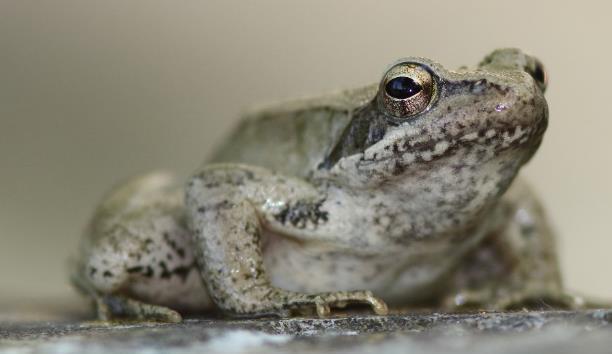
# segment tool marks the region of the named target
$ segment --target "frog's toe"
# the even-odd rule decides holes
[[[378,298],[374,296],[372,296],[369,300],[370,305],[375,313],[378,315],[387,315],[389,311],[387,305],[383,300]]]
[[[315,297],[314,303],[316,307],[316,312],[319,317],[328,317],[331,313],[331,308],[343,308],[350,304],[365,304],[371,307],[375,314],[380,315],[384,315],[388,314],[388,306],[383,300],[373,295],[372,291],[354,291],[350,292],[339,292],[324,294],[320,294]]]
[[[315,301],[316,311],[317,315],[320,317],[328,317],[331,313],[331,306],[323,301],[319,300],[320,301]]]
[[[388,315],[388,307],[386,303],[381,299],[377,297],[370,291],[357,291],[359,292],[349,293],[349,297],[346,301],[350,302],[366,304],[370,306],[374,313],[378,315]]]
[[[98,318],[105,321],[120,320],[153,321],[160,322],[177,323],[182,321],[182,317],[178,312],[166,307],[148,304],[121,296],[105,295],[96,300],[97,308]]]

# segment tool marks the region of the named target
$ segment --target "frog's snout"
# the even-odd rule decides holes
[[[511,69],[523,71],[529,74],[534,80],[536,84],[543,92],[546,90],[548,83],[548,75],[544,66],[541,61],[534,56],[527,54],[516,48],[505,48],[503,49],[497,49],[483,59],[479,65],[479,67],[494,70],[506,70]]]

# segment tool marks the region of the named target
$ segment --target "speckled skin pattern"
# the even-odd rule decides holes
[[[165,174],[155,173],[132,180],[114,190],[100,205],[85,236],[72,280],[95,300],[100,318],[129,317],[180,321],[179,312],[205,311],[215,307],[228,314],[242,316],[287,315],[315,311],[320,317],[351,303],[364,303],[380,314],[387,313],[387,306],[430,304],[449,310],[470,305],[488,309],[506,308],[530,301],[569,301],[562,289],[552,233],[530,188],[514,177],[540,145],[549,117],[544,96],[545,78],[540,62],[516,49],[501,49],[489,54],[477,68],[451,71],[430,60],[412,57],[398,61],[425,68],[431,77],[434,93],[426,108],[407,117],[392,116],[381,84],[261,110],[246,117],[223,146],[184,185]]]

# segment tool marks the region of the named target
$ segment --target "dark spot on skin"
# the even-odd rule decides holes
[[[381,140],[384,136],[386,132],[386,127],[376,126],[370,130],[369,134],[368,139],[372,144]]]
[[[108,277],[112,277],[113,275],[113,273],[107,270],[103,272],[103,277],[107,278]]]
[[[212,189],[216,188],[220,186],[220,182],[216,181],[212,181],[214,182],[209,182],[204,184],[204,187],[207,189]]]
[[[173,272],[175,274],[179,276],[182,280],[183,281],[185,281],[188,275],[191,270],[195,265],[190,265],[192,266],[180,266],[174,269]]]
[[[393,169],[392,174],[396,176],[399,175],[401,175],[405,170],[405,166],[402,165],[399,160],[395,160]]]
[[[129,273],[138,273],[142,271],[143,267],[141,266],[136,266],[128,268],[125,270]]]
[[[178,256],[182,259],[185,257],[185,250],[177,245],[176,241],[172,239],[168,233],[163,233],[163,238],[166,243],[171,249],[175,251]],[[199,233],[199,229],[195,231]],[[168,259],[172,260],[171,259],[170,256]]]
[[[261,278],[264,273],[263,269],[262,268],[263,264],[261,264],[255,268],[255,278],[257,279],[261,279]]]
[[[90,271],[89,274],[90,276],[94,276],[97,272],[97,268],[93,267],[90,267]]]
[[[197,211],[202,214],[206,212],[206,208],[202,206],[201,206],[199,207],[198,207]]]
[[[145,272],[144,271],[143,276],[148,277],[149,277],[149,278],[153,276],[154,272],[151,266],[147,266]]]
[[[279,213],[274,216],[276,220],[282,224],[290,223],[295,227],[302,228],[306,227],[307,222],[311,222],[315,225],[328,221],[328,212],[320,210],[323,201],[315,203],[302,201],[300,200],[293,205],[289,205],[282,209]]]
[[[320,169],[329,169],[338,162],[341,158],[359,153],[381,140],[386,133],[388,126],[393,124],[379,111],[378,106],[377,99],[374,99],[366,105],[352,113],[352,119],[345,129],[336,144],[318,167]]]
[[[164,261],[160,261],[159,264],[160,267],[162,271],[160,275],[160,276],[162,279],[166,279],[170,278],[172,274],[171,273],[168,269],[166,264]]]

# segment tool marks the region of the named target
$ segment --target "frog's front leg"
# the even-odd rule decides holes
[[[315,309],[319,316],[328,315],[331,307],[341,307],[348,303],[364,303],[370,305],[377,314],[387,313],[386,304],[368,291],[348,291],[311,294],[298,293],[274,287],[271,283],[264,268],[261,245],[263,230],[278,219],[282,210],[289,206],[296,207],[296,217],[312,223],[324,222],[325,216],[317,210],[324,196],[311,185],[299,179],[281,175],[262,168],[233,164],[223,164],[206,167],[195,175],[189,183],[186,192],[186,202],[192,230],[195,240],[197,256],[204,280],[214,301],[222,310],[239,315],[261,315],[268,314],[287,315],[293,310]],[[299,233],[291,236],[299,238]]]
[[[453,289],[445,303],[447,308],[475,307],[496,310],[527,307],[537,308],[548,307],[577,308],[583,306],[582,298],[572,295],[563,289],[553,233],[540,205],[527,185],[522,180],[517,180],[504,197],[500,206],[505,212],[506,220],[501,228],[493,232],[470,254],[465,259],[453,277]]]

